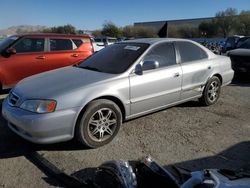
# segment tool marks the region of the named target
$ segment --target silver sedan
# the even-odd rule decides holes
[[[2,114],[7,119],[9,128],[22,137],[32,142],[45,144],[69,140],[75,137],[82,143],[92,148],[96,148],[108,143],[115,137],[123,121],[140,116],[175,105],[198,98],[203,105],[212,105],[218,100],[221,87],[230,83],[234,74],[231,68],[231,60],[227,57],[217,56],[204,47],[192,41],[181,39],[138,39],[115,44],[107,47],[76,66],[63,68],[36,75],[23,80],[13,88],[3,103]]]

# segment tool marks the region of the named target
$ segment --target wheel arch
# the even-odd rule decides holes
[[[221,83],[221,86],[223,84],[223,80],[222,76],[218,73],[214,74],[209,78],[215,77],[214,76],[219,78],[219,79]]]
[[[113,96],[105,95],[107,96],[103,96],[93,99],[96,100],[101,99],[105,99],[109,100],[113,102],[118,106],[121,111],[122,115],[122,120],[124,121],[126,116],[126,112],[125,107],[121,100],[118,98],[114,96]]]
[[[121,111],[122,115],[122,121],[125,121],[126,113],[125,107],[121,100],[118,98],[114,96],[106,95],[104,96],[98,97],[91,100],[81,109],[80,113],[78,113],[74,128],[73,132],[74,132],[75,135],[75,127],[80,121],[82,116],[86,110],[90,102],[91,103],[93,101],[100,99],[105,99],[109,100],[113,102],[118,106]]]

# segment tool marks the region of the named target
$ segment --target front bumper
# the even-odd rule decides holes
[[[26,111],[17,107],[13,107],[8,104],[7,100],[4,100],[2,107],[2,114],[4,118],[8,121],[8,125],[11,130],[17,134],[25,139],[35,143],[43,144],[47,144],[65,141],[72,139],[74,135],[74,127],[76,122],[77,116],[80,110],[80,107],[63,110],[52,112],[54,113],[39,114]]]

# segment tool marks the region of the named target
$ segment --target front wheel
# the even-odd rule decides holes
[[[204,105],[208,106],[216,103],[219,97],[221,88],[221,82],[219,78],[215,76],[213,76],[207,83],[204,89],[202,97],[200,98],[200,102]]]
[[[119,108],[116,104],[111,101],[104,99],[99,99],[101,100],[96,100],[91,102],[87,107],[87,108],[85,112],[81,118],[81,121],[77,124],[76,129],[76,136],[79,141],[83,144],[91,148],[96,148],[104,145],[112,141],[118,132],[121,124],[122,124],[122,117],[121,112]]]

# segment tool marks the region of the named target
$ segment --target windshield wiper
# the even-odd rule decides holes
[[[91,70],[99,72],[104,72],[102,71],[97,68],[92,67],[88,66],[77,66],[77,67],[89,70]]]

